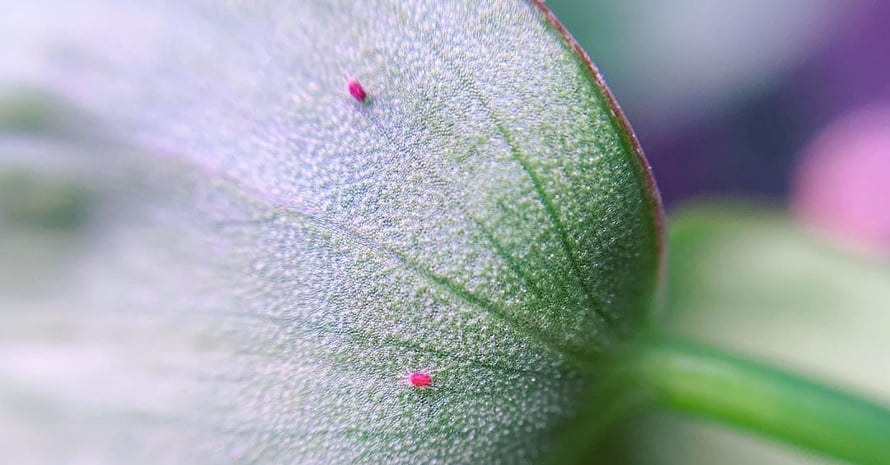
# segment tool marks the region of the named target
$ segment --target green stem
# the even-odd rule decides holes
[[[655,395],[657,404],[668,409],[714,420],[754,432],[832,457],[863,465],[890,465],[890,411],[886,408],[844,392],[821,385],[797,375],[693,343],[659,339],[644,341],[621,366],[622,375],[629,375],[631,381]]]

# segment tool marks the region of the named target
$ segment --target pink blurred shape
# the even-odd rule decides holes
[[[862,108],[836,120],[820,133],[804,152],[797,173],[793,196],[793,209],[806,223],[836,238],[872,253],[890,256],[890,104]]]

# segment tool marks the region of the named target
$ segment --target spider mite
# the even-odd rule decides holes
[[[401,377],[403,383],[416,389],[427,389],[432,387],[434,373],[426,370],[420,370],[418,371],[408,371]]]
[[[353,78],[348,81],[347,86],[348,90],[352,97],[353,97],[360,102],[366,102],[368,96],[366,91],[362,85],[359,81]]]

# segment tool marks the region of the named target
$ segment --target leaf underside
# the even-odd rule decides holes
[[[0,201],[0,320],[0,372],[0,436],[8,463],[534,463],[547,451],[551,429],[576,411],[577,396],[592,382],[578,367],[634,330],[651,303],[658,265],[658,207],[635,145],[589,66],[538,5],[526,2],[428,1],[224,2],[59,2],[43,0],[6,8],[0,28],[13,39],[0,43],[0,90],[26,87],[62,101],[26,132],[14,124],[0,136],[0,180],[31,201]],[[401,380],[407,369],[433,372],[433,389],[415,390]],[[359,80],[370,96],[362,103],[346,91],[348,79]]]

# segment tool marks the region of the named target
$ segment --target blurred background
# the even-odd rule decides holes
[[[690,198],[705,196],[745,196],[780,204],[791,202],[817,221],[820,215],[843,215],[849,232],[886,245],[890,238],[890,187],[883,187],[890,176],[890,37],[890,2],[859,0],[751,0],[724,2],[709,0],[679,0],[668,2],[636,0],[548,0],[549,4],[598,65],[634,127],[655,172],[661,192],[669,209]],[[840,208],[855,203],[868,212],[812,210]],[[871,191],[871,209],[852,200],[857,194],[867,200]],[[812,182],[821,184],[823,195],[816,199]],[[838,183],[858,192],[840,193]],[[873,225],[860,217],[871,213]],[[846,202],[831,199],[838,196],[851,198]]]
[[[668,211],[669,263],[665,302],[657,323],[669,331],[775,363],[890,404],[890,79],[890,2],[857,0],[746,0],[740,1],[548,0],[548,4],[598,65],[633,126],[650,161]],[[665,414],[651,414],[631,420],[604,444],[617,464],[829,464],[834,462],[702,421]],[[603,463],[601,454],[591,463]]]

